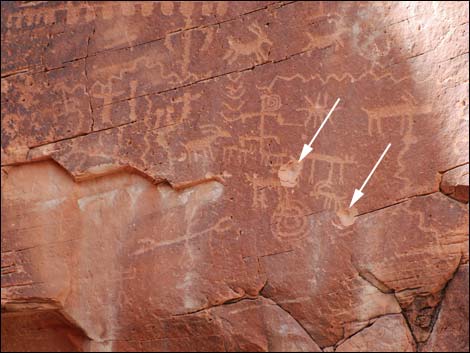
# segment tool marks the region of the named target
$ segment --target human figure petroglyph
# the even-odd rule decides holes
[[[105,83],[97,81],[93,84],[91,88],[93,96],[97,99],[102,99],[103,101],[102,106],[108,106],[112,101],[112,95],[120,95],[125,93],[125,90],[113,91],[113,84],[111,80],[109,80]],[[111,113],[111,107],[107,107],[110,109],[105,110],[103,113],[104,116],[108,118]]]
[[[191,31],[186,31],[184,35],[180,36],[167,36],[164,40],[164,44],[170,53],[170,57],[179,58],[181,59],[176,61],[180,65],[181,69],[181,75],[174,75],[174,77],[178,77],[179,82],[186,80],[197,80],[197,75],[189,71],[189,66],[191,62],[191,55],[192,33]],[[181,41],[181,48],[179,48],[179,45],[174,45],[173,41]]]
[[[129,116],[131,121],[135,121],[137,120],[136,107],[136,100],[134,99],[130,99],[132,100],[129,100],[130,111]],[[135,80],[133,80],[129,82],[130,86],[130,95],[131,97],[135,97],[137,94],[137,88],[138,82]]]
[[[93,96],[97,99],[103,99],[101,114],[101,124],[111,123],[112,110],[113,108],[111,104],[112,102],[112,93],[118,95],[123,94],[126,92],[123,90],[113,92],[113,86],[111,81],[108,81],[106,84],[96,81],[93,86]]]
[[[268,60],[268,53],[263,49],[263,45],[273,46],[273,42],[269,40],[267,35],[261,28],[257,23],[253,23],[248,26],[248,30],[252,33],[256,35],[256,39],[243,43],[231,36],[228,37],[229,46],[230,46],[223,58],[224,60],[228,60],[228,63],[231,64],[238,60],[240,56],[248,56],[255,55],[258,62],[262,62]]]
[[[166,105],[156,109],[155,113],[157,118],[151,119],[153,124],[148,128],[158,128],[171,125],[180,123],[188,119],[191,112],[191,106],[192,102],[197,100],[201,97],[201,93],[194,94],[188,93],[190,92],[186,92],[182,95],[172,100],[172,104]],[[150,107],[154,105],[152,101],[148,98]],[[175,109],[182,104],[181,110]]]
[[[202,237],[208,237],[233,230],[234,226],[233,219],[228,216],[218,218],[216,222],[203,230],[192,229],[197,226],[197,218],[198,212],[191,212],[191,216],[186,219],[187,223],[180,229],[179,236],[168,239],[156,239],[149,237],[140,238],[136,242],[136,250],[132,252],[131,256],[139,256],[157,249],[161,247],[172,246],[176,244],[184,243],[189,253],[191,253],[189,246],[189,241]],[[196,195],[192,196],[191,194],[187,196],[189,199],[193,198],[193,201],[188,202],[201,202],[196,200]],[[201,205],[195,207],[197,211]]]
[[[8,29],[24,29],[30,27],[32,29],[37,26],[48,26],[65,22],[66,24],[71,25],[78,23],[89,23],[95,19],[95,15],[94,11],[89,5],[72,7],[66,3],[60,4],[54,4],[54,7],[35,7],[34,3],[26,3],[17,5],[22,8],[28,7],[28,11],[22,12],[21,17],[17,16],[7,16],[6,21],[1,23]],[[62,19],[65,12],[65,20]]]
[[[201,10],[203,15],[206,16],[212,15],[215,12],[218,16],[222,16],[226,14],[228,10],[229,3],[225,1],[213,2],[208,2],[206,1],[202,3],[202,8]]]
[[[36,2],[28,2],[23,4],[19,4],[18,7],[25,8],[29,10],[22,13],[21,22],[17,16],[8,16],[6,23],[6,28],[24,28],[24,26],[32,27],[40,25],[49,26],[60,22],[65,12],[65,23],[68,25],[74,25],[78,23],[88,23],[99,18],[105,20],[110,20],[124,16],[129,17],[138,15],[144,17],[151,17],[156,11],[165,16],[169,16],[174,15],[175,5],[173,1],[163,2],[134,1],[132,2],[95,3],[71,6],[67,3],[62,4],[58,3],[53,7],[36,7]],[[201,5],[204,15],[208,16],[213,13],[217,13],[217,15],[224,15],[227,11],[227,3],[210,4],[202,3]],[[183,16],[188,17],[192,15],[194,6],[181,5],[178,9]]]
[[[214,39],[214,35],[216,32],[216,28],[214,27],[207,27],[205,28],[201,28],[200,30],[204,35],[204,41],[202,45],[199,49],[199,52],[210,52],[211,45]]]
[[[257,130],[239,138],[238,146],[227,146],[223,147],[224,155],[224,159],[238,164],[247,163],[248,156],[260,156],[260,160],[261,164],[276,167],[280,166],[289,158],[287,154],[283,152],[272,152],[272,143],[280,145],[281,141],[278,135],[266,134],[266,119],[274,119],[278,123],[280,119],[279,114],[274,112],[265,112],[260,113],[248,113],[238,114],[237,117],[232,119],[228,117],[223,113],[221,114],[225,120],[231,122],[240,120],[244,124],[248,118],[258,120],[259,126]]]
[[[279,181],[272,177],[266,177],[255,174],[251,175],[252,174],[244,173],[245,177],[249,184],[251,184],[253,193],[252,200],[252,205],[254,208],[258,208],[266,209],[269,207],[265,193],[265,188],[275,188],[279,187]]]
[[[246,138],[248,139],[257,142],[257,151],[261,156],[261,163],[264,165],[269,165],[277,167],[281,165],[285,159],[288,159],[288,155],[283,152],[279,152],[275,153],[271,151],[271,144],[275,143],[280,146],[281,142],[278,135],[271,135],[266,133],[266,118],[278,120],[278,114],[266,113],[262,113],[260,117],[260,121],[259,136],[253,136]]]
[[[151,72],[156,82],[170,81],[171,82],[181,82],[182,78],[175,72],[166,70],[163,63],[165,60],[160,61],[160,57],[156,56],[151,57],[147,56],[142,56],[125,63],[120,63],[119,66],[114,65],[101,67],[99,66],[95,66],[96,73],[100,75],[100,71],[106,71],[107,73],[105,83],[99,80],[95,80],[94,84],[90,88],[90,92],[94,98],[102,98],[104,101],[103,106],[113,101],[113,98],[122,94],[126,91],[115,91],[113,83],[121,83],[128,84],[129,80],[128,76],[141,71],[147,72],[147,70],[158,69],[158,76],[156,72]],[[119,74],[109,74],[109,68],[119,67]],[[126,97],[130,99],[134,97]]]
[[[287,154],[279,153],[274,153],[262,150],[259,137],[240,137],[239,144],[238,146],[223,146],[223,152],[224,160],[231,163],[238,165],[246,164],[250,156],[253,158],[260,158],[256,156],[262,155],[260,162],[265,165],[269,165],[269,167],[276,168],[282,165],[288,157]]]
[[[328,102],[328,98],[329,98],[327,94],[318,93],[314,102],[310,97],[306,96],[303,97],[307,103],[307,107],[302,108],[298,108],[294,111],[304,111],[308,114],[305,120],[305,125],[308,125],[313,118],[313,123],[315,127],[319,126],[325,117],[329,108]]]
[[[223,148],[223,159],[229,163],[236,164],[234,165],[239,165],[246,164],[248,160],[248,156],[252,153],[248,150],[243,148],[232,146],[226,146],[224,147]]]
[[[69,98],[72,97],[82,94],[86,92],[86,88],[85,84],[77,84],[72,87],[68,87],[63,83],[56,84],[56,88],[59,92],[62,99],[59,101],[53,101],[52,105],[55,111],[63,111],[67,115],[75,113],[82,117],[86,117],[82,108],[83,107],[77,106],[77,100]]]

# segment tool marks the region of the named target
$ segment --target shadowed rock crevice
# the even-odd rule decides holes
[[[393,293],[393,290],[391,289],[385,284],[376,278],[371,272],[367,271],[359,271],[358,273],[361,278],[365,280],[383,293],[386,294]]]
[[[468,203],[469,199],[469,167],[468,162],[463,165],[457,166],[443,173],[440,185],[440,191],[446,195],[461,202]]]
[[[26,300],[22,303],[7,303],[5,308],[2,303],[2,350],[7,351],[28,351],[34,341],[34,347],[39,351],[83,351],[88,346],[90,341],[83,329],[70,320],[61,310],[55,301],[36,300]]]
[[[437,306],[435,314],[431,323],[431,331],[429,336],[426,341],[420,343],[419,347],[419,351],[435,351],[439,350],[446,351],[464,351],[468,350],[468,341],[464,337],[468,337],[469,303],[468,293],[464,292],[468,285],[468,264],[462,264],[456,270],[442,291],[442,299]]]
[[[405,320],[401,314],[393,314],[379,317],[370,324],[335,347],[335,351],[340,352],[389,351],[414,352],[416,348],[411,333],[406,325]]]

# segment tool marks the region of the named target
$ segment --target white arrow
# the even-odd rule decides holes
[[[313,149],[311,146],[321,130],[325,124],[336,107],[340,100],[340,98],[338,98],[328,114],[322,123],[317,131],[308,145],[304,144],[300,157],[298,162],[302,161]]]
[[[351,208],[364,194],[362,191],[375,171],[378,166],[391,146],[390,142],[385,149],[381,156],[368,176],[359,190],[355,189],[351,202],[349,207]]]

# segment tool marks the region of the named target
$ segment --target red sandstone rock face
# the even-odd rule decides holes
[[[26,352],[43,351],[84,351],[88,345],[86,336],[72,323],[62,316],[58,310],[50,309],[43,309],[44,303],[36,303],[34,306],[29,303],[28,308],[24,307],[18,308],[19,305],[8,309],[19,309],[19,313],[13,312],[9,312],[2,321],[2,351],[22,351]]]
[[[411,352],[415,351],[415,345],[412,336],[402,315],[394,314],[396,315],[389,315],[378,318],[371,326],[364,329],[341,344],[336,349],[337,352],[372,352],[376,351],[397,352]]]
[[[461,266],[450,283],[446,291],[446,295],[442,302],[439,315],[434,325],[434,330],[426,343],[422,346],[422,351],[469,351],[469,343],[468,339],[469,333],[469,298],[468,294],[469,282],[469,266],[467,264]]]
[[[466,165],[453,169],[445,173],[443,176],[441,184],[441,191],[447,195],[463,202],[469,202],[469,168],[467,163]]]
[[[468,350],[468,282],[468,3],[418,3],[142,2],[11,2],[2,5],[2,350],[110,351],[405,351]],[[365,189],[366,195],[352,208],[348,208],[353,191],[358,188],[389,141],[393,146]],[[342,100],[313,146],[315,150],[300,164],[297,160],[303,143],[308,143],[338,96]]]

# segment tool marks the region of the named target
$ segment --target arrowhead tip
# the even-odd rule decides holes
[[[305,144],[304,145],[298,162],[302,161],[313,149],[313,148]]]
[[[350,208],[365,194],[360,191],[361,190],[355,189],[351,202],[349,208]]]

